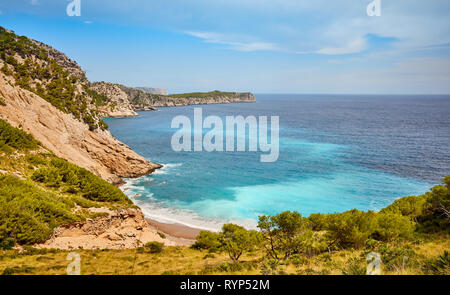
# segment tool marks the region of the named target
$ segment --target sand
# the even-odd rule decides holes
[[[180,224],[175,223],[173,224],[159,222],[151,219],[146,218],[147,221],[150,227],[169,236],[176,238],[188,240],[194,240],[201,230],[201,229],[194,228],[190,227]]]

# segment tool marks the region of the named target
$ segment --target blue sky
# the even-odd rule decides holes
[[[216,0],[212,1],[188,0],[126,0],[81,0],[81,17],[70,17],[65,13],[69,0],[0,0],[0,25],[53,46],[78,62],[92,81],[110,81],[132,86],[164,87],[171,93],[210,90],[251,91],[257,93],[339,93],[450,94],[450,0],[381,0],[381,16],[369,17],[365,11],[370,0],[271,0]]]

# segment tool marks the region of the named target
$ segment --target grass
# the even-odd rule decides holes
[[[63,224],[69,224],[91,218],[102,216],[102,214],[91,212],[84,208],[99,207],[104,207],[112,209],[126,208],[134,206],[129,198],[119,189],[86,170],[57,157],[45,149],[30,135],[17,128],[13,127],[0,119],[0,248],[11,248],[14,244],[27,245],[42,242],[49,238],[54,228]],[[9,272],[18,272],[22,268],[12,268]]]
[[[176,275],[196,275],[200,274],[217,275],[222,274],[245,275],[276,274],[306,274],[310,275],[323,274],[340,275],[344,273],[355,274],[355,270],[365,269],[366,265],[365,258],[366,252],[360,251],[345,250],[333,253],[327,253],[309,258],[304,256],[276,263],[267,260],[263,252],[258,251],[245,254],[238,263],[233,263],[226,253],[216,253],[212,255],[207,251],[194,250],[186,247],[172,247],[167,247],[160,253],[151,253],[145,249],[115,250],[74,250],[81,256],[81,274],[88,275],[159,275],[163,274]],[[0,274],[9,269],[18,274],[62,275],[66,273],[66,268],[69,262],[65,259],[70,251],[46,250],[33,250],[20,253],[15,250],[0,251]],[[429,241],[409,245],[417,255],[414,264],[407,264],[387,269],[387,265],[382,262],[382,274],[394,275],[403,274],[425,274],[424,266],[431,260],[435,260],[449,248],[448,237],[441,236]],[[446,274],[450,274],[450,269],[446,269]]]

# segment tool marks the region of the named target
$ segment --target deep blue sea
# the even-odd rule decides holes
[[[225,222],[234,222],[253,228],[259,215],[274,214],[287,210],[296,210],[306,217],[311,213],[341,212],[354,208],[365,210],[379,210],[402,196],[422,194],[450,173],[450,96],[303,95],[265,95],[256,95],[257,103],[244,103],[161,108],[157,111],[140,112],[138,117],[105,119],[113,135],[150,160],[166,166],[152,175],[136,179],[128,179],[123,189],[144,212],[148,217],[164,222],[176,222],[200,228],[217,229]],[[174,152],[171,147],[171,137],[179,129],[171,129],[171,120],[178,115],[185,115],[192,118],[195,107],[203,107],[203,116],[279,116],[280,124],[280,152],[278,161],[271,163],[260,163],[260,152]]]

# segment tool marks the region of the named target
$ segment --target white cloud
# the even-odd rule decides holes
[[[352,41],[343,46],[344,47],[324,48],[319,50],[315,53],[321,54],[330,55],[340,55],[357,53],[361,52],[365,49],[367,48],[367,43],[365,39],[363,38],[359,38],[357,39]]]
[[[204,40],[204,42],[211,43],[227,45],[234,50],[243,51],[279,51],[280,49],[276,44],[267,42],[263,42],[255,40],[247,40],[249,39],[253,39],[245,36],[229,35],[210,32],[200,32],[186,31],[185,33],[195,37],[200,38]]]

